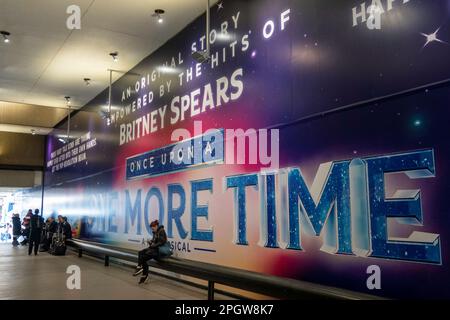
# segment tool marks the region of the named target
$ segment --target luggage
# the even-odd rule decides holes
[[[158,251],[160,257],[170,257],[173,253],[170,245],[169,242],[166,242],[166,243],[158,248],[159,253]]]
[[[56,256],[64,256],[66,252],[66,246],[64,242],[57,242],[56,244],[55,242],[53,249],[51,253]]]
[[[66,252],[65,237],[63,233],[59,232],[53,235],[51,253],[52,254],[56,256],[64,256]]]

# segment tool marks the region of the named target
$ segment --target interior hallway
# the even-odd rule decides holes
[[[84,256],[80,259],[74,252],[68,250],[66,256],[59,257],[40,252],[38,256],[28,256],[27,247],[14,247],[9,243],[0,244],[0,299],[32,299],[36,300],[45,299],[54,300],[77,299],[85,300],[100,299],[104,300],[125,299],[141,300],[150,299],[166,300],[174,299],[203,300],[207,299],[207,291],[151,274],[149,283],[143,285],[137,284],[139,278],[132,277],[132,269],[126,267],[113,264],[109,267],[104,267],[102,261]],[[65,273],[69,265],[78,265],[81,270],[81,290],[69,290],[66,285],[67,278],[71,275]],[[216,293],[215,298],[219,300],[228,298]]]

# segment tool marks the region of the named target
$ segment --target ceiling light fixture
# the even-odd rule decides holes
[[[119,53],[117,51],[115,52],[110,53],[111,58],[112,57],[114,62],[117,62],[118,61],[118,57]]]
[[[158,23],[162,24],[164,22],[163,17],[163,16],[165,13],[165,11],[161,9],[156,9],[153,15],[152,16],[157,18]]]
[[[196,51],[192,53],[192,56],[195,61],[201,64],[209,61],[210,59],[210,0],[206,0],[206,50],[200,51]]]
[[[58,140],[64,143],[70,142],[69,141],[70,137],[70,133],[71,115],[71,98],[70,96],[66,96],[65,98],[67,106],[67,133],[66,137],[61,139],[61,138]],[[64,141],[64,142],[62,141],[63,139]]]
[[[4,41],[3,39],[4,43],[8,43],[10,42],[9,35],[10,37],[10,33],[6,31],[0,31],[0,33],[3,37]]]
[[[31,129],[31,133],[32,135],[36,135],[36,130],[35,129]]]
[[[87,87],[88,86],[89,86],[91,82],[91,79],[89,78],[85,78],[83,79]]]

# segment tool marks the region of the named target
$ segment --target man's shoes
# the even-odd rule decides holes
[[[142,273],[143,272],[143,268],[141,266],[137,266],[134,273],[133,274],[134,278],[135,277]]]
[[[148,275],[144,275],[146,276],[142,276],[140,279],[139,284],[142,284],[146,282],[148,278]]]

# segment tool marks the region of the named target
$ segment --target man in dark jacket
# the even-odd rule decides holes
[[[60,236],[64,235],[64,241],[72,238],[72,230],[71,226],[67,220],[67,217],[61,216],[63,215],[58,215],[57,231],[55,232]]]
[[[58,233],[63,234],[66,240],[72,238],[72,233],[71,226],[67,220],[67,217],[62,217],[64,216],[60,215],[58,217]]]
[[[21,222],[19,214],[14,214],[12,218],[13,230],[13,240],[12,245],[14,246],[18,246],[19,244],[18,240],[16,240],[20,237],[21,233]]]
[[[72,228],[70,224],[67,219],[67,217],[63,217],[64,222],[63,231],[64,229],[64,234],[66,239],[72,239]]]
[[[42,228],[43,230],[44,224],[44,220],[39,214],[39,209],[35,209],[34,214],[31,218],[30,221],[30,237],[28,253],[30,256],[34,247],[34,254],[37,255],[41,238]]]
[[[138,253],[138,265],[134,274],[132,275],[137,276],[142,272],[143,274],[140,279],[139,284],[143,283],[147,280],[149,271],[149,265],[146,263],[152,259],[157,259],[159,256],[159,248],[162,246],[167,244],[167,236],[163,226],[160,226],[158,220],[154,220],[150,225],[153,233],[153,237],[149,242],[148,240],[149,247],[143,250]]]

